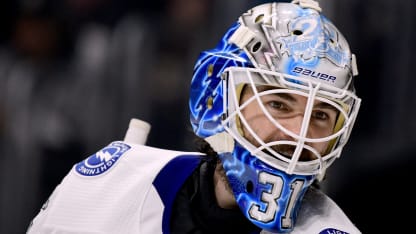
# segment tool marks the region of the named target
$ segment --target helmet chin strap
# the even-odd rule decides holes
[[[323,11],[322,10],[321,7],[320,7],[318,2],[314,0],[293,0],[291,3],[297,4],[301,6],[303,8],[310,8],[315,10],[319,12]]]
[[[317,175],[316,179],[320,182],[325,178],[326,172],[326,168],[322,168],[322,169]]]
[[[210,144],[210,145],[213,149],[215,151],[218,153],[231,152],[233,151],[235,142],[234,141],[233,137],[226,132],[223,132],[210,136],[204,139]]]

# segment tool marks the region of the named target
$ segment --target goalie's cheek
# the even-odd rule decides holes
[[[263,115],[265,114],[252,114],[245,119],[247,123],[247,127],[246,124],[242,123],[243,136],[256,146],[258,146],[257,140],[255,140],[255,138],[251,132],[251,131],[261,139],[261,140],[266,142],[271,140],[277,138],[277,135],[280,131],[277,130],[276,126],[267,119],[268,118]]]

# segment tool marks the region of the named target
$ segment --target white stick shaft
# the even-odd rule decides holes
[[[130,121],[128,130],[127,131],[125,136],[124,141],[128,143],[141,144],[143,145],[146,144],[147,138],[151,128],[151,125],[145,121],[134,118],[133,117]]]

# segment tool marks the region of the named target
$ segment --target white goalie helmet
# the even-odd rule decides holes
[[[256,6],[240,16],[238,20],[226,33],[216,48],[202,52],[195,66],[191,87],[190,103],[191,121],[195,133],[206,140],[219,155],[238,204],[248,218],[258,226],[268,230],[286,232],[292,229],[300,199],[313,180],[323,176],[326,170],[340,154],[348,139],[357,116],[361,100],[356,96],[353,81],[354,77],[358,74],[355,57],[351,52],[347,41],[334,25],[323,15],[317,2],[310,0],[302,0],[289,3],[269,3]],[[264,183],[265,178],[271,179],[281,186],[277,207],[271,208],[270,203],[265,204],[263,195],[265,190],[271,192]],[[260,132],[261,127],[253,125],[246,110],[254,105],[261,113],[266,131]],[[286,119],[298,118],[299,126],[295,132]],[[324,124],[328,116],[332,115],[331,127]],[[320,128],[328,128],[330,131],[322,131],[318,134]],[[243,92],[252,93],[246,99]],[[298,186],[298,190],[293,190],[294,183]],[[325,145],[323,150],[315,145]],[[272,102],[273,110],[268,106]],[[291,107],[292,103],[297,103],[295,107]],[[271,136],[265,135],[268,130]]]

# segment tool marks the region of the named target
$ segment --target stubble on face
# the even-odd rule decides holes
[[[296,140],[286,134],[267,118],[257,102],[252,102],[243,109],[241,111],[247,123],[252,129],[251,129],[263,142],[268,143],[279,141],[289,141],[296,142]],[[276,152],[280,155],[290,159],[293,155],[296,149],[296,145],[286,144],[276,144],[269,147],[272,151]],[[245,125],[241,124],[240,128],[244,137],[252,144],[256,147],[259,147],[263,144],[253,136]],[[316,160],[318,157],[308,149],[303,148],[298,161],[309,161]],[[245,102],[254,95],[253,91],[246,86],[242,91],[241,100],[242,104]],[[318,145],[308,144],[308,145],[318,150],[321,155],[325,153],[329,142],[323,142]],[[289,100],[292,102],[298,102],[296,96],[278,94],[283,97],[281,99]],[[258,91],[260,92],[269,89],[265,86],[261,86]],[[267,149],[264,149],[263,152],[272,155],[274,154]]]
[[[224,169],[220,160],[218,160],[214,173],[214,187],[218,205],[222,208],[227,209],[232,209],[237,207],[237,205],[232,189],[230,185]]]

